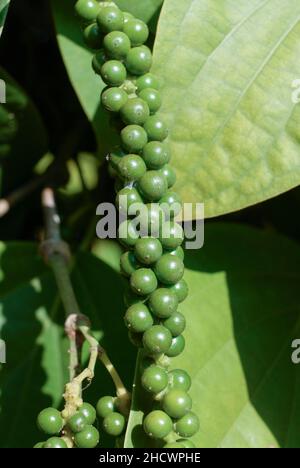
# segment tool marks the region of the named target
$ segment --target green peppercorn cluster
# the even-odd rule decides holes
[[[170,358],[177,356],[184,350],[185,344],[183,333],[186,325],[184,316],[178,309],[178,305],[187,297],[188,289],[184,278],[184,252],[181,246],[184,239],[183,229],[175,220],[181,209],[181,199],[172,189],[176,179],[175,172],[169,164],[170,152],[165,141],[168,135],[167,125],[157,114],[162,104],[159,79],[150,72],[152,61],[152,52],[146,45],[149,34],[147,24],[122,11],[112,2],[99,2],[95,0],[78,0],[75,8],[83,24],[85,41],[95,52],[92,63],[93,69],[107,85],[101,96],[102,105],[108,111],[118,115],[121,122],[120,147],[112,151],[109,158],[109,171],[116,179],[116,204],[120,212],[126,219],[120,224],[118,232],[119,238],[126,250],[121,257],[121,272],[129,280],[125,298],[126,310],[125,321],[132,343],[143,349],[144,358],[141,380],[143,388],[152,395],[155,409],[145,416],[143,425],[146,433],[151,437],[163,440],[167,448],[188,448],[194,445],[189,439],[198,431],[199,425],[198,417],[192,411],[192,401],[188,392],[192,383],[189,375],[182,369],[169,370]],[[106,397],[99,402],[98,412],[107,428],[113,426],[118,434],[117,426],[123,427],[124,421],[114,412],[111,397]],[[143,204],[144,209],[140,219],[140,231],[129,215],[130,206],[137,203]]]
[[[90,403],[83,403],[78,410],[67,419],[63,417],[64,412],[60,412],[54,408],[46,408],[39,413],[37,420],[37,425],[41,431],[51,437],[45,441],[37,443],[34,448],[70,448],[74,446],[78,448],[95,448],[99,443],[99,430],[95,427],[101,420],[103,430],[110,436],[117,437],[121,435],[125,429],[126,423],[125,417],[119,411],[119,401],[117,397],[106,396],[100,398],[95,409]]]
[[[99,433],[96,427],[93,425],[96,420],[96,411],[94,407],[88,403],[83,403],[79,410],[66,420],[65,420],[60,412],[54,408],[46,408],[39,413],[37,420],[37,424],[41,431],[52,437],[43,442],[36,444],[34,448],[69,448],[68,441],[72,440],[74,445],[79,448],[93,448],[97,446],[99,442]]]

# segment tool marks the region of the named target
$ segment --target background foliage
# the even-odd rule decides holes
[[[164,102],[162,112],[170,126],[170,142],[178,175],[177,187],[188,201],[204,201],[208,217],[232,212],[207,223],[205,247],[201,251],[188,253],[186,277],[192,291],[182,308],[190,324],[186,333],[186,351],[175,363],[187,367],[193,378],[192,392],[202,429],[196,441],[199,447],[300,447],[298,426],[300,404],[298,396],[299,370],[291,361],[291,341],[299,336],[299,259],[300,220],[296,215],[300,205],[299,188],[283,193],[300,184],[299,126],[300,108],[291,101],[291,82],[300,76],[299,1],[165,0],[155,36],[162,0],[118,0],[119,6],[148,21],[151,29],[150,44],[154,43],[154,70],[161,77]],[[103,83],[90,69],[91,54],[83,44],[77,21],[72,12],[74,0],[12,1],[0,45],[0,77],[10,84],[7,107],[14,106],[17,93],[19,105],[14,113],[18,128],[9,157],[1,163],[0,195],[6,197],[36,177],[41,177],[41,186],[49,180],[56,185],[64,236],[76,254],[72,278],[83,312],[91,317],[96,335],[106,347],[128,386],[133,382],[136,354],[128,341],[123,323],[122,286],[118,271],[119,248],[115,242],[94,240],[95,206],[103,200],[113,201],[114,193],[104,157],[108,148],[117,143],[117,136],[99,105],[99,98]],[[37,412],[48,404],[59,406],[67,368],[66,342],[63,335],[63,315],[51,273],[41,260],[37,247],[43,225],[38,191],[33,191],[0,220],[0,315],[1,337],[7,341],[8,362],[0,371],[0,430],[2,447],[32,446],[39,437],[34,423]],[[137,387],[125,446],[144,446],[140,431],[141,415],[148,402],[140,400]],[[97,397],[112,391],[110,381],[99,365],[96,384],[87,390],[87,399],[94,403]],[[0,0],[0,33],[9,2]],[[111,441],[104,439],[102,445],[109,446]]]

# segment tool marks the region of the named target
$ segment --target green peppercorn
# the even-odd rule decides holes
[[[131,274],[139,268],[140,268],[140,264],[138,263],[136,258],[133,252],[129,251],[122,254],[120,259],[120,263],[121,271],[124,276],[130,277]]]
[[[181,198],[177,193],[172,191],[167,191],[162,197],[160,201],[160,204],[162,209],[165,213],[167,219],[172,219],[178,215],[181,211],[182,207],[182,202]]]
[[[183,302],[186,298],[188,295],[188,287],[186,281],[183,279],[182,279],[170,287],[171,290],[175,292],[178,298],[179,303]]]
[[[134,18],[134,17],[131,13],[127,12],[123,12],[124,20],[124,24],[125,24],[130,20]]]
[[[170,188],[175,184],[176,180],[176,174],[173,168],[168,164],[167,164],[162,168],[160,169],[160,173],[163,174],[167,181],[168,187],[169,188]]]
[[[123,147],[127,150],[131,152],[140,152],[147,143],[147,135],[143,127],[136,125],[130,125],[126,127],[121,131],[121,138]]]
[[[139,97],[144,100],[148,104],[150,111],[151,115],[157,112],[160,108],[162,104],[162,100],[160,92],[153,88],[146,88],[139,93]]]
[[[56,448],[68,448],[66,443],[62,438],[56,437],[51,437],[44,443],[43,448],[48,448],[46,449],[52,448],[58,449]]]
[[[79,411],[78,412],[84,416],[87,425],[91,425],[95,422],[96,418],[96,411],[95,409],[91,404],[87,403],[83,403],[79,409]]]
[[[118,166],[118,171],[120,175],[124,180],[129,181],[137,181],[145,174],[147,169],[144,160],[138,155],[130,154],[123,157]]]
[[[124,21],[124,16],[121,10],[116,6],[102,6],[98,14],[97,19],[98,24],[100,29],[104,32],[119,31],[123,31]]]
[[[165,193],[167,189],[167,184],[166,180],[162,174],[157,171],[147,171],[141,178],[138,182],[138,187],[142,195],[146,200],[151,201],[157,201],[161,199]]]
[[[104,48],[108,56],[114,59],[121,59],[125,58],[131,47],[130,41],[127,35],[120,31],[113,31],[109,33],[104,37],[103,45],[104,43]]]
[[[105,431],[106,432],[110,435],[116,437],[122,434],[123,431],[125,427],[125,419],[123,415],[117,412],[114,412],[109,414],[104,418],[103,423],[103,427]]]
[[[169,350],[172,343],[172,336],[169,330],[164,327],[165,326],[159,325],[154,325],[145,332],[143,336],[143,343],[145,350],[151,354],[160,354],[164,353]]]
[[[155,273],[157,277],[163,284],[170,285],[174,284],[181,280],[184,272],[184,266],[182,261],[177,257],[173,255],[168,254],[164,254],[157,262],[154,268]]]
[[[172,430],[172,421],[170,417],[164,412],[159,410],[156,410],[151,412],[145,417],[143,425],[145,431],[149,436],[157,439],[161,439],[167,436]]]
[[[102,45],[102,35],[100,31],[97,23],[91,23],[93,24],[87,26],[84,30],[84,38],[85,42],[89,48],[94,49],[99,49]]]
[[[183,261],[185,256],[183,248],[180,246],[178,246],[178,247],[172,250],[169,250],[168,253],[171,253],[169,254],[174,255],[181,259]]]
[[[181,444],[184,448],[193,448],[197,447],[195,445],[191,440],[187,439],[179,439],[177,442]]]
[[[160,84],[159,80],[156,76],[151,73],[147,73],[142,76],[138,78],[136,82],[137,90],[139,92],[140,92],[144,89],[150,88],[158,90],[160,88]]]
[[[132,305],[142,301],[146,301],[146,297],[144,298],[136,294],[128,287],[125,292],[124,295],[124,302],[126,307],[130,307]]]
[[[149,329],[153,324],[153,319],[151,314],[147,306],[141,302],[128,307],[124,318],[127,328],[135,333],[142,333]]]
[[[97,414],[100,418],[104,418],[109,414],[113,412],[114,412],[115,406],[115,398],[111,396],[104,396],[98,400],[96,407]]]
[[[101,69],[102,67],[105,63],[107,59],[107,58],[103,49],[101,49],[93,56],[92,63],[92,67],[95,73],[99,75],[101,75]]]
[[[179,223],[172,221],[168,221],[164,223],[163,223],[160,234],[160,240],[163,247],[163,248],[173,250],[180,246],[182,243],[184,239],[184,234],[183,229]]]
[[[126,67],[128,71],[134,75],[142,75],[150,70],[152,63],[152,56],[151,52],[149,48],[145,46],[141,46],[139,47],[135,47],[130,50],[127,55],[125,62]]]
[[[146,102],[139,98],[132,98],[127,100],[127,101],[122,108],[120,113],[123,121],[126,124],[144,125],[150,114],[149,108]]]
[[[133,291],[137,294],[142,296],[151,294],[157,287],[157,280],[155,275],[151,269],[141,268],[132,273],[130,280],[130,284]]]
[[[162,141],[166,139],[168,135],[168,129],[166,125],[161,118],[160,118],[156,115],[151,115],[147,120],[144,125],[144,128],[147,133],[149,141]]]
[[[155,238],[151,237],[145,237],[138,240],[135,246],[134,250],[136,258],[142,263],[146,265],[149,265],[156,262],[161,256],[163,252],[162,246],[159,240]]]
[[[125,157],[126,153],[124,153],[121,149],[117,148],[109,154],[109,160],[113,168],[118,172],[118,170],[119,164],[123,157]]]
[[[68,422],[68,426],[70,430],[74,433],[80,432],[81,431],[86,427],[87,423],[85,418],[83,414],[79,412],[78,412],[69,418]]]
[[[102,65],[101,70],[101,76],[103,81],[110,86],[119,86],[125,81],[126,77],[126,70],[124,66],[120,61],[114,60],[110,60],[108,61]]]
[[[171,387],[187,391],[190,389],[191,385],[191,378],[187,372],[185,370],[181,369],[174,369],[169,372],[169,379]]]
[[[163,323],[164,326],[169,329],[169,330],[174,338],[180,335],[185,330],[186,326],[186,321],[184,316],[178,311],[176,311],[166,320]]]
[[[99,441],[99,433],[97,429],[93,426],[91,425],[87,425],[82,431],[77,433],[74,438],[75,443],[78,448],[94,448],[98,445]]]
[[[124,246],[129,247],[133,247],[137,241],[139,237],[135,224],[130,220],[125,220],[119,225],[118,232],[118,236],[119,240]]]
[[[81,19],[85,21],[86,22],[90,22],[95,20],[99,12],[100,8],[100,6],[98,2],[94,0],[78,0],[75,5],[75,11],[77,15],[81,17]]]
[[[156,365],[152,365],[146,368],[143,373],[141,381],[144,389],[151,393],[156,394],[160,393],[167,387],[168,383],[168,375],[166,370]]]
[[[35,444],[33,448],[44,448],[44,446],[45,442],[39,442]]]
[[[182,353],[185,347],[185,340],[182,334],[173,338],[172,341],[170,348],[166,351],[166,355],[169,357],[175,357]]]
[[[63,426],[63,420],[60,413],[57,409],[53,408],[46,408],[39,413],[37,420],[37,424],[40,429],[45,433],[50,435],[54,435],[59,433],[61,430]]]
[[[132,46],[139,46],[143,44],[147,41],[149,34],[149,30],[147,24],[142,21],[138,19],[134,18],[127,20],[124,25],[124,31],[130,39]]]
[[[199,420],[196,414],[192,412],[189,412],[177,421],[176,420],[175,427],[175,431],[182,437],[192,437],[199,429]]]
[[[157,203],[150,203],[145,205],[144,209],[141,212],[139,216],[140,227],[143,234],[143,236],[147,236],[158,237],[162,224],[165,220],[165,214]]]
[[[165,288],[158,288],[150,295],[149,300],[149,307],[152,313],[156,316],[160,318],[168,318],[176,312],[178,305],[178,301],[177,297],[175,293],[169,289]]]
[[[161,169],[165,164],[169,162],[170,158],[170,154],[169,149],[167,145],[161,142],[155,141],[151,141],[144,146],[143,153],[143,158],[146,164],[149,169]]]
[[[143,333],[136,333],[131,330],[129,330],[128,333],[128,337],[130,341],[134,346],[138,348],[142,348],[143,346]]]
[[[192,406],[192,400],[190,396],[184,391],[179,389],[170,389],[164,396],[162,403],[163,410],[172,418],[178,419],[182,417],[190,411]]]
[[[136,205],[142,203],[142,199],[140,195],[137,190],[133,187],[132,188],[126,187],[125,187],[118,192],[116,199],[116,205],[119,212],[126,215],[130,212],[130,208],[134,205]],[[135,213],[130,213],[133,214]]]
[[[124,106],[128,99],[128,95],[127,94],[124,90],[120,88],[113,87],[111,88],[107,88],[102,92],[101,99],[103,107],[107,110],[111,112],[119,112],[122,107]]]

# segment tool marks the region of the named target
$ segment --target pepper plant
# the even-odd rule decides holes
[[[0,327],[8,361],[1,364],[0,430],[2,447],[69,448],[121,447],[130,448],[187,449],[195,447],[299,447],[297,382],[299,373],[295,356],[299,334],[299,221],[291,214],[299,208],[300,154],[299,142],[300,102],[300,5],[296,0],[254,0],[142,0],[44,0],[34,9],[29,1],[0,0],[0,35],[1,79],[6,95],[0,106],[0,260]],[[206,221],[204,247],[185,250],[183,203],[204,203]],[[113,239],[98,237],[99,204],[113,202],[121,219]],[[140,205],[139,227],[134,223],[131,208]],[[13,40],[19,55],[7,53]]]

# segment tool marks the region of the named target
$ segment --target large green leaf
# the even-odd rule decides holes
[[[153,71],[162,78],[164,103],[161,114],[166,117],[171,129],[170,142],[173,153],[173,161],[178,172],[178,189],[186,202],[205,202],[206,216],[210,217],[237,210],[269,198],[300,184],[300,107],[292,99],[292,84],[300,75],[300,4],[298,0],[212,0],[165,0],[159,23],[155,47]]]
[[[172,362],[172,366],[186,368],[194,380],[191,392],[194,402],[194,410],[199,416],[202,428],[194,440],[198,447],[300,447],[300,436],[298,428],[300,413],[299,387],[300,383],[300,367],[291,362],[292,341],[300,336],[300,294],[299,290],[300,272],[300,249],[298,245],[283,237],[234,224],[213,224],[206,227],[206,243],[203,249],[197,252],[187,252],[186,261],[187,269],[186,276],[190,289],[190,296],[180,309],[187,317],[186,348],[183,354]],[[134,406],[126,439],[126,447],[143,446],[140,429],[144,398],[137,379]]]
[[[4,25],[6,19],[7,13],[9,6],[10,0],[0,0],[0,37],[3,31]]]
[[[116,0],[115,2],[123,11],[127,11],[133,14],[137,17],[148,23],[148,22],[152,20],[154,16],[158,13],[162,4],[164,0],[142,0],[144,1],[136,0]]]
[[[3,365],[0,374],[0,438],[2,447],[30,447],[44,436],[37,431],[35,424],[36,415],[43,408],[50,405],[60,406],[63,388],[67,380],[67,342],[64,336],[63,327],[64,315],[57,296],[55,283],[50,270],[46,268],[37,254],[37,247],[30,244],[0,243],[0,316],[1,338],[7,342],[7,364]],[[83,313],[89,316],[93,324],[93,328],[102,345],[107,347],[112,360],[125,380],[126,385],[130,386],[132,382],[135,353],[133,347],[128,346],[128,341],[122,319],[123,311],[121,282],[118,274],[95,257],[82,253],[77,257],[72,277],[75,290]],[[101,395],[113,394],[113,386],[105,369],[98,365],[96,382],[85,392],[85,399],[95,403]],[[102,443],[109,446],[113,443],[102,439]]]

